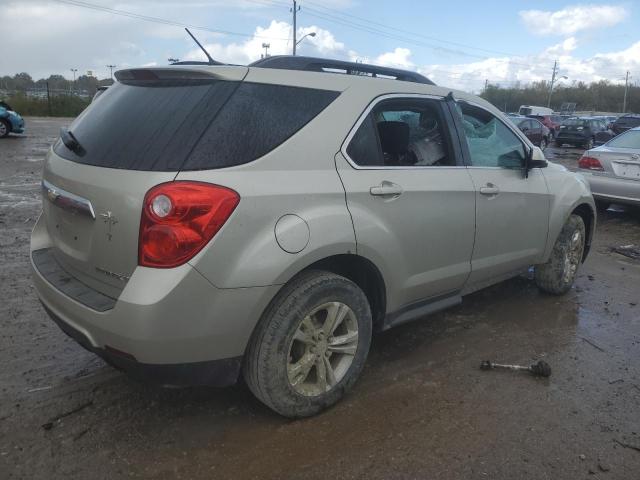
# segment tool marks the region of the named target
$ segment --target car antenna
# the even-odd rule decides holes
[[[189,29],[185,27],[185,30],[194,41],[204,53],[208,59],[210,65],[223,65],[223,63],[214,60],[203,46],[190,31]]]

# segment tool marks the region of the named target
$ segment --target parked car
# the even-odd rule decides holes
[[[310,416],[338,401],[353,386],[367,358],[373,331],[387,329],[461,302],[462,296],[535,267],[535,281],[541,290],[557,295],[568,292],[589,249],[596,222],[594,201],[584,178],[545,160],[543,153],[496,108],[477,96],[440,87],[417,73],[363,64],[305,57],[271,56],[248,66],[176,66],[120,70],[115,83],[62,133],[44,161],[43,210],[32,232],[30,255],[35,287],[44,307],[60,328],[89,350],[136,377],[166,385],[229,385],[242,375],[254,395],[282,416]]]
[[[640,206],[640,127],[636,127],[617,136],[602,146],[586,151],[578,163],[581,172],[589,182],[594,197],[599,207],[605,210],[612,203],[635,205]]]
[[[640,114],[635,114],[631,114],[623,115],[613,122],[612,129],[615,134],[620,134],[630,129],[640,126]]]
[[[526,105],[521,105],[519,109],[518,114],[523,116],[536,115],[549,115],[553,114],[553,110],[551,108],[538,106]]]
[[[606,142],[616,135],[608,129],[604,120],[590,117],[580,117],[568,119],[563,121],[558,134],[555,140],[555,145],[560,146],[566,144],[587,149],[591,149],[596,145],[600,145]]]
[[[16,112],[13,109],[9,104],[3,101],[0,101],[0,138],[6,137],[11,133],[23,133],[25,124],[24,119]]]
[[[543,124],[549,130],[550,136],[548,143],[556,137],[563,119],[560,115],[527,115],[528,117],[533,118],[537,120]]]
[[[510,117],[511,121],[522,131],[533,144],[539,147],[543,150],[545,149],[551,140],[552,136],[549,129],[539,121],[535,119],[526,117]]]
[[[108,86],[98,86],[96,90],[96,92],[92,98],[92,102],[96,101],[108,88]]]

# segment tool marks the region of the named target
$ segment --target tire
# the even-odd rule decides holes
[[[372,329],[372,316],[367,297],[357,285],[344,277],[323,271],[308,271],[296,277],[281,290],[264,313],[251,339],[244,361],[243,372],[246,383],[255,396],[266,405],[281,415],[292,418],[299,418],[314,415],[336,403],[353,385],[363,369],[370,348]],[[332,329],[327,325],[332,312],[343,319]]]
[[[535,266],[535,282],[542,291],[556,295],[561,295],[569,291],[576,277],[578,268],[583,256],[586,234],[585,224],[580,216],[572,214],[565,224],[557,239],[550,257],[547,263]]]
[[[563,142],[556,140],[555,139],[554,144],[557,148],[561,148],[563,144]]]
[[[545,138],[543,138],[540,142],[539,148],[544,151],[545,150],[547,146],[547,142]]]
[[[0,138],[4,138],[8,136],[11,130],[11,126],[10,125],[6,120],[2,119],[0,119]]]
[[[593,148],[594,146],[594,140],[593,138],[589,138],[587,142],[583,145],[583,147],[585,150],[589,150]]]

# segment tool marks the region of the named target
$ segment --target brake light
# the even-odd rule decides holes
[[[578,164],[579,168],[583,169],[603,171],[604,169],[602,165],[598,159],[593,157],[583,156],[579,159]]]
[[[145,196],[141,219],[139,239],[139,265],[157,268],[171,268],[184,264],[203,248],[215,235],[225,223],[239,203],[240,198],[237,192],[221,186],[199,182],[183,181],[177,181],[159,185],[149,190]]]

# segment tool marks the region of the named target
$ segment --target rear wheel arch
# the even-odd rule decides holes
[[[343,276],[356,284],[365,294],[369,302],[371,310],[374,330],[378,330],[382,327],[386,311],[386,285],[381,272],[373,262],[363,256],[354,254],[339,254],[324,258],[314,263],[305,268],[301,273],[308,270],[323,270]]]

